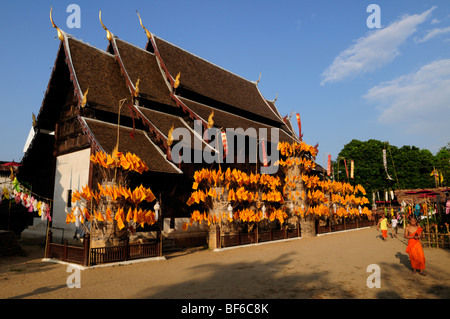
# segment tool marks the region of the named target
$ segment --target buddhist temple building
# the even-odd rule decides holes
[[[102,24],[107,34],[106,50],[101,50],[71,36],[53,24],[57,31],[60,42],[50,79],[33,127],[34,133],[23,158],[18,179],[32,185],[34,192],[53,200],[52,209],[52,227],[65,229],[70,235],[75,229],[74,224],[66,224],[65,208],[70,207],[70,195],[72,191],[86,185],[93,187],[100,181],[101,177],[90,161],[90,156],[96,152],[111,153],[118,140],[119,151],[135,153],[148,165],[149,171],[135,177],[134,183],[149,186],[160,202],[162,215],[167,222],[164,227],[171,229],[181,227],[176,218],[188,218],[191,213],[186,205],[192,186],[194,171],[202,167],[227,169],[227,167],[258,171],[264,166],[260,156],[262,143],[268,156],[275,151],[279,141],[300,141],[288,117],[280,115],[274,102],[264,98],[258,87],[258,81],[250,81],[201,58],[149,32],[140,22],[148,41],[145,48],[140,48],[116,36]],[[206,153],[220,160],[213,163],[194,161]],[[244,137],[245,145],[235,143],[235,149],[226,149],[225,141],[233,141]],[[223,138],[204,137],[204,131],[211,127],[220,134]],[[185,133],[181,136],[174,134],[169,143],[171,128]],[[256,144],[256,164],[249,155]],[[225,159],[224,149],[234,155]],[[175,155],[182,156],[182,160],[174,160]]]

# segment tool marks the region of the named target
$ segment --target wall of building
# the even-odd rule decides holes
[[[83,150],[63,155],[57,157],[56,162],[55,184],[54,191],[54,196],[53,219],[52,226],[63,228],[75,232],[75,228],[74,224],[66,224],[66,216],[65,209],[68,204],[68,194],[69,190],[81,190],[82,186],[87,186],[89,179],[90,158],[91,150],[89,149]]]

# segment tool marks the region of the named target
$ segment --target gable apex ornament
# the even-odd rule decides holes
[[[261,78],[262,72],[260,72],[259,79],[255,82],[253,83],[258,84],[260,82]]]
[[[60,40],[61,41],[65,40],[64,39],[64,34],[62,30],[58,27],[56,25],[53,20],[52,15],[52,8],[51,6],[50,15],[50,20],[52,24],[53,27],[57,29],[57,33],[58,37]]]
[[[108,41],[112,41],[113,37],[111,32],[106,28],[102,21],[101,16],[101,10],[99,10],[99,19],[102,26],[105,31],[106,29],[107,37]]]
[[[141,27],[145,30],[147,38],[150,39],[152,38],[152,35],[148,30],[143,24],[140,16],[137,10],[136,11],[137,15],[138,15]]]

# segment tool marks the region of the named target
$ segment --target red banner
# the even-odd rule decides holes
[[[297,112],[296,116],[299,129],[299,137],[301,141],[302,138],[301,127],[301,123],[300,114],[298,113]]]
[[[264,167],[267,167],[268,165],[267,161],[267,157],[265,145],[265,141],[263,140],[260,142],[262,143],[263,159],[263,163]]]
[[[222,138],[223,147],[224,151],[224,155],[223,157],[225,158],[227,156],[228,152],[227,140],[226,133],[223,131],[221,132]]]
[[[349,175],[347,165],[346,159],[344,159],[344,161],[346,172],[347,180],[349,177]]]
[[[327,175],[330,176],[331,174],[331,155],[328,155],[327,171]]]

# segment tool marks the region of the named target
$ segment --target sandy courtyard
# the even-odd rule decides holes
[[[35,246],[23,246],[28,254],[24,257],[17,256],[0,259],[0,298],[106,298],[133,299],[148,298],[165,299],[169,298],[186,299],[198,298],[251,299],[343,298],[347,299],[378,298],[450,298],[450,250],[425,248],[427,276],[412,275],[408,257],[405,252],[406,242],[400,229],[398,237],[383,242],[378,231],[372,228],[311,238],[295,240],[214,252],[209,250],[195,250],[168,255],[165,260],[109,267],[87,269],[80,271],[80,288],[67,288],[68,265],[42,262],[44,250]],[[381,288],[368,288],[367,279],[372,273],[367,271],[367,267],[373,263],[380,267]]]

